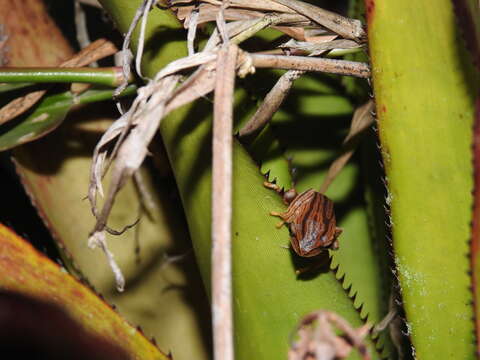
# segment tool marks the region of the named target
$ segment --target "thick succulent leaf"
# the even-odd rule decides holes
[[[479,21],[480,13],[480,4],[475,0],[452,0],[457,18],[457,23],[460,28],[462,37],[465,42],[466,46],[470,52],[471,58],[479,71],[480,69],[480,19]]]
[[[94,104],[75,108],[59,128],[47,137],[14,149],[17,172],[44,222],[52,233],[70,270],[74,268],[81,271],[81,275],[111,302],[115,304],[124,316],[135,325],[141,325],[147,335],[155,337],[160,347],[171,351],[175,359],[210,359],[208,304],[188,239],[188,233],[176,190],[170,176],[154,177],[146,169],[142,170],[144,188],[149,198],[145,211],[141,211],[140,194],[131,183],[119,195],[111,219],[111,226],[119,228],[140,218],[140,223],[122,236],[109,238],[109,245],[127,280],[127,291],[121,294],[116,291],[113,275],[101,251],[89,249],[87,245],[88,232],[93,228],[94,220],[87,201],[83,200],[88,189],[89,171],[93,149],[103,133],[118,114],[113,105]],[[27,7],[19,6],[24,3],[8,2],[15,7],[9,13],[14,17],[22,17],[21,11],[38,11],[32,20],[37,19],[50,25],[49,31],[39,31],[36,37],[31,37],[32,31],[21,32],[27,36],[22,37],[15,33],[17,27],[8,28],[13,41],[9,42],[10,65],[22,64],[31,67],[39,63],[45,66],[57,64],[52,59],[68,58],[71,53],[58,41],[58,46],[51,47],[51,38],[47,34],[58,34],[58,30],[50,20],[44,9],[31,1],[26,1]],[[50,52],[46,58],[28,57],[28,52],[19,57],[22,49],[28,49],[37,48],[39,54]],[[103,94],[111,98],[111,92],[90,92],[83,94],[94,101]],[[159,166],[165,166],[168,160],[159,161]],[[151,148],[152,152],[157,154],[162,152]],[[67,104],[72,99],[66,95]],[[138,244],[140,253],[135,252]]]
[[[480,94],[477,93],[473,140],[474,193],[474,203],[472,225],[472,235],[470,252],[472,276],[471,283],[474,297],[473,301],[475,318],[476,342],[477,354],[480,354],[480,308],[479,304],[480,298],[480,285],[479,281],[480,277]],[[472,0],[454,0],[453,2],[457,18],[457,23],[460,27],[462,37],[471,56],[470,57],[477,69],[480,70],[480,17],[479,2]]]
[[[378,263],[378,270],[377,279],[379,287],[378,292],[379,298],[376,306],[379,312],[383,316],[387,316],[388,311],[395,311],[390,307],[395,305],[395,297],[398,293],[394,292],[393,260],[391,243],[388,233],[386,220],[388,215],[386,214],[384,173],[381,167],[381,156],[377,147],[378,137],[375,131],[371,130],[365,137],[358,150],[361,156],[360,168],[364,182],[366,207],[372,245],[375,253],[375,258]],[[398,350],[392,341],[390,327],[387,327],[380,335],[378,342],[378,346],[384,349],[383,354],[391,358],[395,358]],[[401,319],[396,322],[401,323]]]
[[[6,358],[41,359],[62,360],[60,359],[82,360],[87,358],[93,360],[126,360],[130,358],[128,354],[117,346],[100,337],[86,331],[61,308],[51,303],[14,292],[2,290],[0,294],[0,307],[4,310],[0,320],[0,346],[2,350],[2,356]]]
[[[338,312],[356,326],[360,325],[361,321],[351,302],[333,274],[329,271],[311,279],[300,280],[295,276],[293,263],[296,259],[285,247],[289,241],[288,231],[275,229],[276,220],[268,215],[268,211],[285,209],[278,196],[262,186],[264,179],[257,166],[237,142],[234,147],[234,207],[233,211],[234,257],[234,297],[237,358],[242,359],[261,359],[284,358],[287,352],[289,335],[301,316],[314,309],[323,308]],[[210,283],[210,251],[211,143],[210,139],[211,125],[207,115],[211,112],[210,104],[204,102],[182,108],[162,122],[161,130],[173,167],[184,205],[195,249],[205,283]],[[101,2],[115,19],[121,31],[125,31],[139,1],[103,0]],[[158,70],[158,66],[186,53],[179,50],[168,52],[176,43],[168,45],[158,42],[172,37],[161,36],[156,32],[156,47],[161,49],[162,58],[160,62],[144,62],[145,73],[152,75]],[[157,30],[172,22],[170,12],[156,9],[150,14],[147,40]]]
[[[266,175],[267,181],[275,183],[282,188],[289,189],[292,187],[292,182],[290,174],[290,167],[287,159],[283,151],[279,142],[276,138],[270,126],[268,124],[251,144],[247,147],[249,152],[252,156],[260,165],[260,170],[262,174]]]
[[[67,41],[48,14],[44,2],[39,0],[26,0],[20,1],[0,0],[0,8],[3,10],[0,13],[0,23],[4,26],[0,32],[1,36],[7,35],[5,48],[0,51],[0,58],[2,65],[22,67],[27,66],[56,66],[73,55],[73,51]],[[23,43],[25,39],[36,39],[27,46],[14,46],[13,44]],[[36,64],[32,64],[32,59],[36,60]],[[14,59],[14,63],[10,63],[12,59]]]
[[[307,76],[298,80],[283,109],[274,117],[273,125],[282,145],[286,146],[288,155],[297,177],[297,191],[303,191],[309,188],[319,189],[331,163],[340,153],[341,146],[352,115],[352,106],[345,95],[334,86],[326,85],[333,80],[327,78]],[[388,297],[385,293],[383,277],[379,263],[373,235],[369,229],[367,215],[362,193],[362,178],[359,172],[359,164],[355,159],[346,166],[332,184],[326,193],[335,203],[338,223],[343,230],[340,240],[340,249],[332,252],[332,268],[354,302],[355,307],[360,311],[362,317],[372,323],[380,322],[388,311]],[[379,343],[380,347],[384,348],[386,339],[382,338]],[[309,107],[297,105],[301,101],[308,103]],[[393,349],[389,348],[383,353],[386,357]],[[296,94],[302,94],[303,100]],[[369,141],[375,140],[368,137]]]
[[[476,106],[473,140],[473,147],[474,183],[474,201],[470,250],[471,268],[472,275],[471,282],[473,293],[473,301],[475,320],[476,341],[477,353],[480,353],[480,343],[479,339],[480,329],[480,308],[479,304],[480,298],[480,286],[479,282],[480,274],[480,98],[477,97]]]
[[[113,90],[89,90],[84,93],[79,95],[75,95],[69,91],[45,96],[39,103],[32,112],[20,116],[16,119],[9,123],[0,127],[0,151],[7,150],[19,145],[35,140],[44,136],[56,129],[64,120],[67,114],[74,105],[83,104],[112,99],[113,95]],[[131,85],[122,95],[130,95],[135,93],[136,87]]]
[[[114,344],[127,353],[131,358],[152,359],[170,359],[164,355],[137,330],[120,317],[111,307],[85,286],[66,273],[66,271],[35,250],[31,245],[4,226],[0,224],[0,271],[2,275],[0,279],[0,289],[18,293],[46,302],[51,302],[64,310],[88,332]]]
[[[447,0],[436,1],[434,8],[428,1],[387,2],[368,0],[366,4],[369,29],[370,51],[383,159],[387,176],[395,258],[408,325],[416,356],[421,359],[448,358],[474,358],[474,346],[469,267],[467,258],[472,201],[471,195],[472,183],[471,147],[474,100],[477,93],[478,75],[473,69],[459,38],[451,2]]]
[[[102,118],[102,108],[95,106],[96,116],[92,116],[92,107],[87,107],[68,115],[69,120],[48,137],[15,150],[16,168],[40,215],[53,235],[66,262],[72,264],[73,268],[110,302],[114,303],[127,319],[137,325],[141,325],[147,335],[154,336],[161,348],[171,350],[176,359],[184,359],[194,356],[199,359],[208,358],[208,345],[205,341],[203,333],[209,331],[208,306],[202,285],[196,269],[186,226],[178,197],[173,196],[177,190],[170,180],[152,177],[147,168],[141,171],[144,186],[150,201],[142,204],[136,187],[131,183],[119,194],[109,224],[116,229],[140,219],[138,226],[118,237],[108,237],[109,246],[126,278],[127,282],[125,293],[117,293],[113,275],[102,252],[88,248],[87,239],[95,221],[87,201],[83,201],[89,181],[88,176],[93,148],[103,132],[112,122],[111,118]],[[115,110],[106,108],[111,117]],[[141,205],[148,206],[142,212]],[[184,346],[186,340],[191,346]],[[184,334],[179,340],[178,333]]]

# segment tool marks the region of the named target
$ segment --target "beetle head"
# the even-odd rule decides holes
[[[292,188],[285,192],[283,196],[283,201],[284,199],[285,203],[290,204],[297,196],[298,195],[295,189]]]

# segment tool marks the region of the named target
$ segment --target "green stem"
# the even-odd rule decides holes
[[[117,67],[101,68],[91,68],[87,67],[79,68],[24,68],[13,68],[0,68],[0,82],[9,83],[87,83],[103,85],[115,87],[122,83],[123,79],[121,68]]]

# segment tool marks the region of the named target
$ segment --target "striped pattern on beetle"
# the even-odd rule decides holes
[[[282,222],[276,227],[280,227],[285,223],[289,226],[291,237],[291,243],[294,250],[299,256],[306,257],[312,257],[318,255],[326,249],[330,248],[335,250],[338,249],[338,237],[343,231],[336,226],[336,220],[332,201],[324,195],[312,189],[297,194],[295,190],[291,189],[284,193],[283,199],[289,206],[285,213],[272,212],[269,214],[282,218]],[[266,182],[264,185],[278,192],[282,191],[277,185]]]

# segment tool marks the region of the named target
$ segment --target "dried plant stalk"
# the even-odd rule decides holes
[[[246,0],[230,0],[230,8],[240,8],[244,9],[257,10],[265,12],[295,13],[295,11],[285,6],[275,2],[275,0],[260,0],[256,1]],[[192,3],[192,0],[168,0],[172,6],[177,6],[181,4],[185,4]],[[211,4],[217,7],[222,4],[222,0],[201,0],[202,3],[206,3]]]
[[[119,289],[123,288],[123,277],[106,245],[106,233],[119,234],[106,225],[117,192],[138,169],[147,153],[147,147],[162,118],[175,109],[215,90],[213,142],[213,154],[212,243],[213,310],[215,345],[215,359],[233,360],[232,312],[231,295],[231,265],[232,123],[232,108],[235,71],[241,77],[259,68],[277,68],[289,70],[278,82],[254,117],[242,131],[240,136],[255,135],[275,112],[283,101],[292,85],[293,81],[307,71],[324,72],[365,78],[370,76],[370,68],[364,63],[299,56],[285,56],[245,53],[236,46],[265,27],[275,27],[294,38],[308,41],[304,43],[288,43],[288,48],[294,51],[306,51],[315,56],[333,48],[344,47],[358,47],[363,40],[364,33],[357,20],[348,19],[298,1],[260,0],[253,2],[249,0],[205,0],[194,2],[190,0],[170,0],[169,4],[174,7],[188,29],[188,57],[174,61],[158,72],[154,79],[138,90],[138,95],[131,107],[104,135],[95,150],[91,173],[89,197],[97,222],[89,240],[89,245],[102,247],[116,276]],[[202,52],[194,54],[195,27],[203,21],[216,21],[216,27]],[[142,20],[141,30],[145,28],[146,18],[154,0],[142,0],[124,41],[123,49],[127,50],[133,29]],[[103,207],[100,212],[96,206],[96,193],[103,194],[101,180],[112,164],[112,181]],[[178,87],[179,73],[195,67],[199,68]],[[144,39],[142,34],[136,63],[138,73]],[[130,58],[123,58],[124,72],[130,72]],[[330,41],[336,38],[338,34],[350,40]],[[224,19],[243,19],[226,24]],[[114,149],[109,153],[110,145],[115,142]]]
[[[370,67],[365,63],[341,60],[295,56],[268,55],[260,54],[250,54],[252,61],[252,65],[257,68],[274,68],[290,70],[297,70],[329,73],[336,74],[354,76],[362,78],[366,78],[370,77]]]
[[[170,98],[179,79],[179,75],[173,75],[155,81],[140,90],[140,95],[130,110],[109,128],[95,148],[91,171],[91,182],[88,196],[91,203],[92,210],[97,220],[94,228],[90,235],[88,243],[91,248],[100,247],[106,255],[110,266],[115,276],[118,290],[123,292],[125,281],[122,274],[107,246],[106,237],[106,232],[118,235],[135,224],[127,226],[121,231],[112,230],[106,224],[118,192],[139,168],[148,152],[147,148],[157,130],[161,120],[164,116],[166,102]],[[96,197],[97,189],[102,194],[101,180],[105,171],[104,164],[107,154],[106,145],[116,138],[119,144],[114,150],[115,162],[113,166],[110,187],[102,209],[99,213],[96,206]]]
[[[88,32],[87,25],[86,15],[84,10],[80,2],[76,1],[75,4],[75,14],[74,18],[75,22],[77,40],[81,48],[85,48],[91,43]],[[99,66],[96,63],[95,66]]]
[[[240,130],[239,135],[245,143],[247,142],[258,134],[268,122],[279,108],[287,96],[295,80],[304,74],[306,71],[294,70],[290,70],[283,75],[267,95],[257,111],[242,129]],[[360,47],[356,42],[349,40],[332,40],[337,36],[323,36],[323,41],[318,43],[304,42],[299,42],[292,39],[280,47],[303,50],[311,52],[310,56],[320,55],[329,50],[337,48],[345,48]]]
[[[335,13],[325,10],[313,5],[297,0],[272,0],[289,8],[296,12],[309,18],[321,25],[331,30],[344,38],[354,40],[358,42],[364,42],[366,38],[366,34],[360,21],[358,20],[347,18]]]
[[[214,359],[234,360],[233,329],[232,289],[231,223],[232,217],[232,139],[233,117],[233,96],[238,47],[232,44],[219,50],[217,61],[217,76],[215,86],[214,121],[213,126],[213,155],[212,196],[212,306],[214,345]]]
[[[98,0],[76,0],[80,3],[94,7],[98,8],[102,8]]]
[[[256,112],[243,128],[239,132],[239,137],[247,139],[255,137],[264,127],[279,108],[287,96],[295,80],[297,79],[305,73],[304,71],[290,70],[280,77],[280,78],[272,89],[267,95],[262,103]]]
[[[329,311],[319,310],[306,315],[300,322],[297,329],[298,340],[293,343],[289,351],[288,360],[324,360],[345,359],[349,356],[353,349],[357,349],[362,360],[371,360],[370,356],[364,340],[368,334],[370,329],[370,325],[366,324],[357,329],[353,328],[348,322],[337,314]],[[337,328],[344,334],[340,337],[335,330]]]
[[[346,40],[344,39],[340,40],[326,41],[318,43],[307,42],[297,41],[292,39],[287,42],[281,45],[280,44],[280,48],[286,48],[292,50],[299,50],[307,52],[311,56],[315,56],[320,55],[326,51],[336,49],[356,49],[362,46],[351,40]]]

